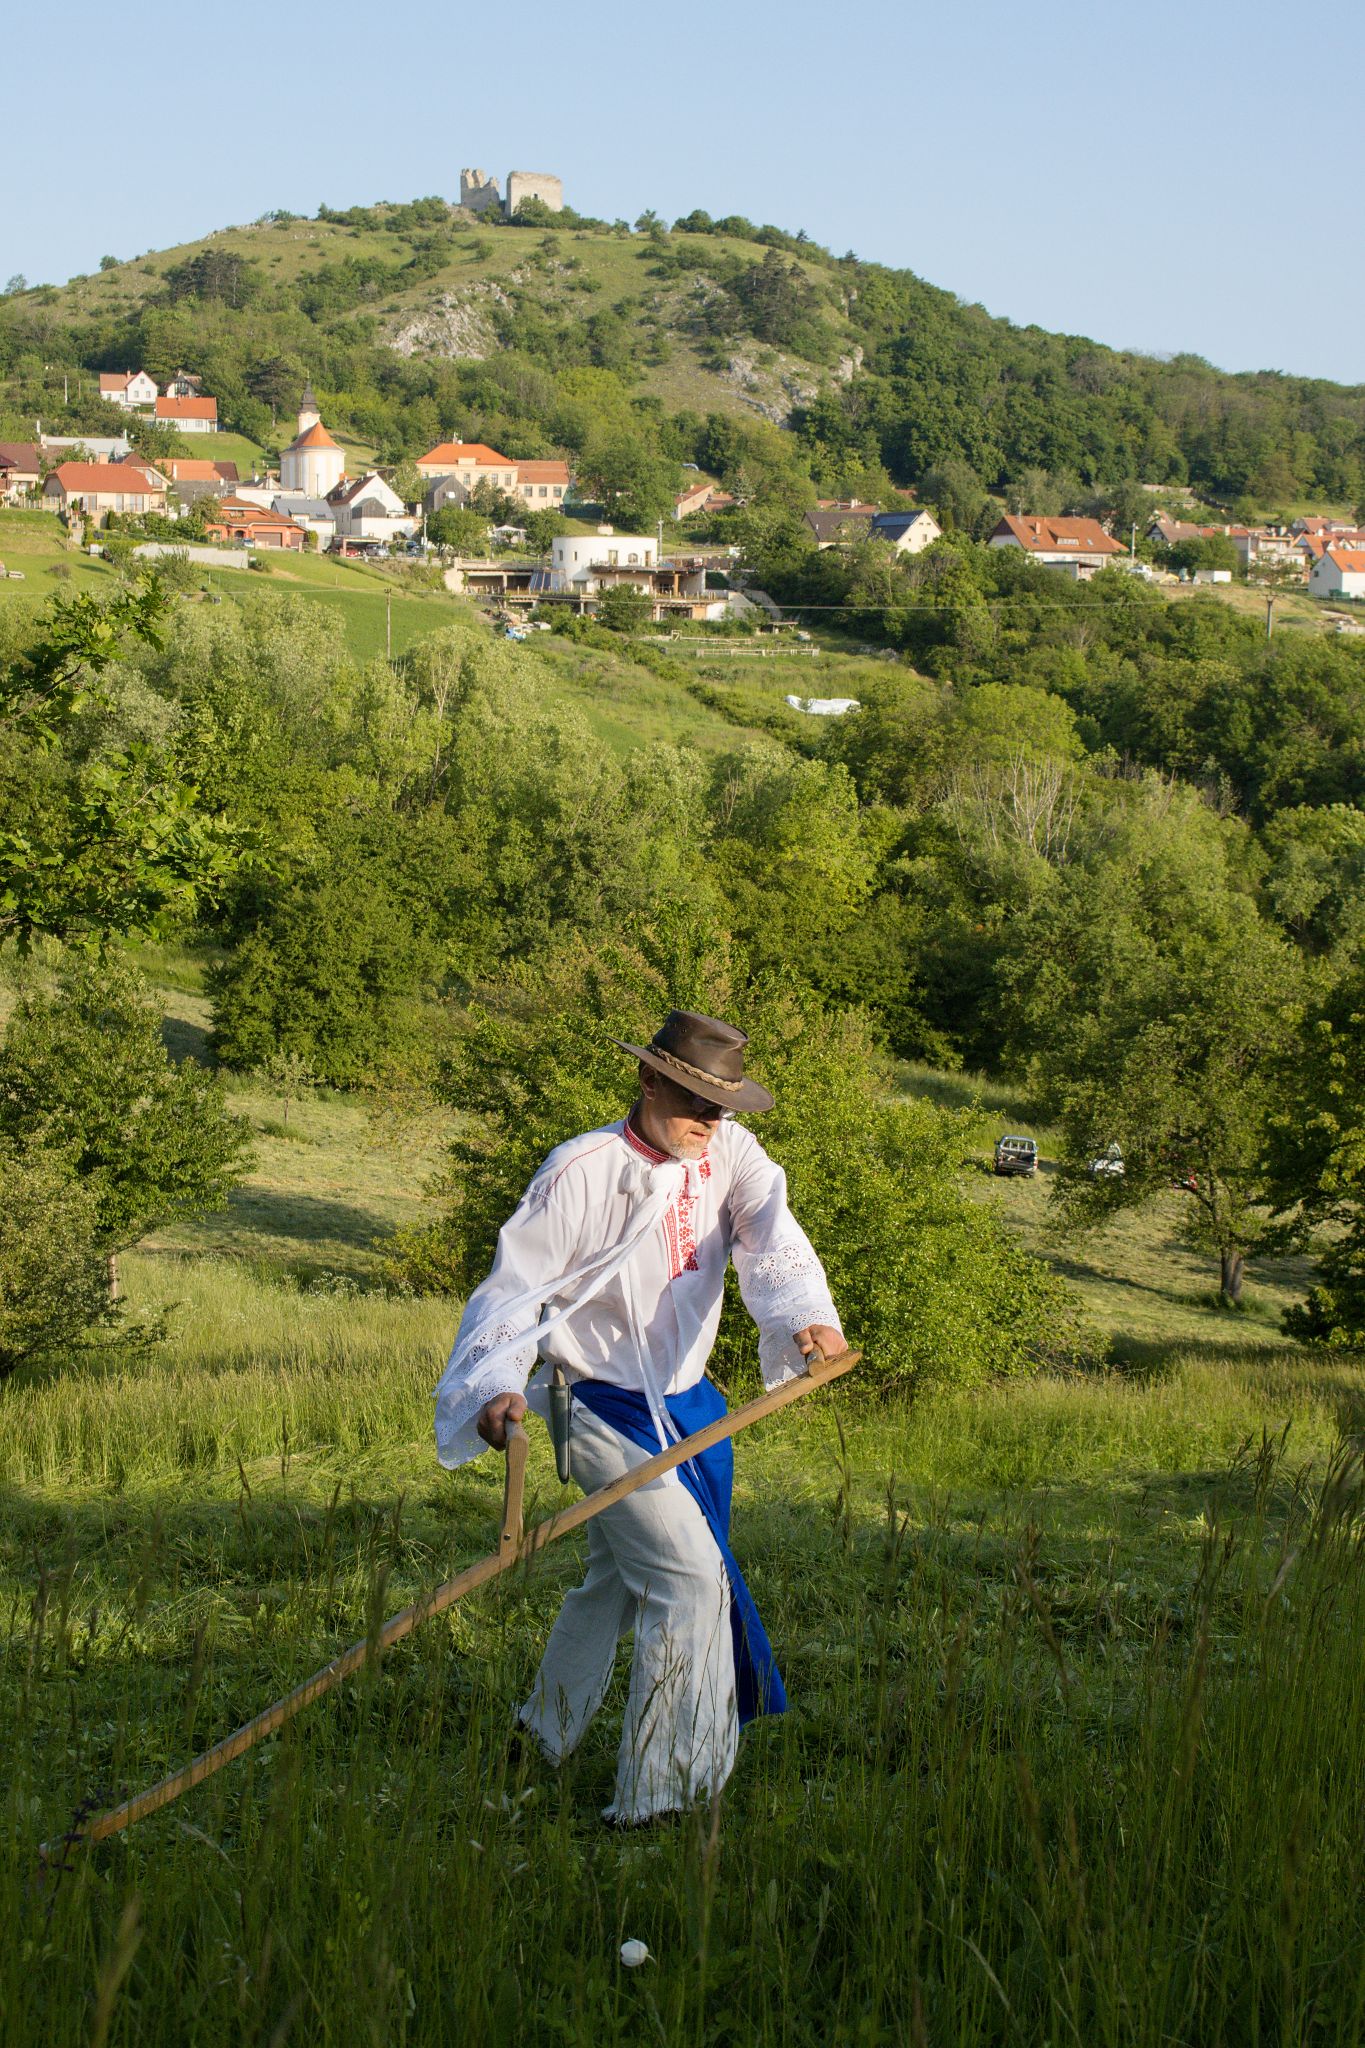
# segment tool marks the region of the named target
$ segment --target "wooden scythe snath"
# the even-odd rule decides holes
[[[807,1370],[639,1464],[621,1477],[523,1532],[522,1503],[529,1439],[519,1423],[508,1431],[503,1519],[498,1548],[387,1621],[375,1635],[364,1638],[184,1767],[115,1808],[77,1825],[66,1835],[40,1847],[39,1856],[46,1864],[70,1846],[94,1844],[169,1804],[263,1740],[370,1660],[476,1589],[504,1573],[677,1465],[855,1368],[862,1353],[847,1350],[828,1361],[815,1351]]]

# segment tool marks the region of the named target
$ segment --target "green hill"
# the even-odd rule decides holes
[[[684,461],[750,485],[778,475],[827,492],[915,487],[946,465],[967,465],[988,490],[1021,484],[1056,495],[1133,479],[1271,507],[1311,497],[1354,505],[1365,495],[1365,389],[1275,372],[1226,375],[1193,355],[1161,361],[998,319],[913,275],[831,253],[774,227],[692,213],[669,229],[647,217],[634,230],[565,214],[509,223],[477,220],[440,198],[302,217],[282,215],[0,301],[0,432],[20,433],[36,414],[92,431],[102,419],[94,373],[139,362],[160,378],[189,367],[218,395],[223,424],[267,448],[278,444],[310,374],[334,431],[382,461],[398,462],[447,434],[487,440],[522,458],[568,450],[594,485],[628,477],[630,502],[646,510],[670,490]]]

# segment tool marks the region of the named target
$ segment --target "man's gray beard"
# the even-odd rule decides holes
[[[687,1138],[671,1145],[664,1140],[662,1149],[671,1157],[684,1163],[695,1162],[701,1159],[709,1148],[710,1138],[703,1139]]]

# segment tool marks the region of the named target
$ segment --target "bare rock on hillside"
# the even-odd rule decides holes
[[[750,407],[762,417],[779,426],[786,425],[794,408],[810,403],[818,391],[820,382],[807,366],[794,358],[766,355],[762,365],[751,352],[737,351],[730,355],[723,373],[727,382],[743,395]]]
[[[444,291],[425,310],[404,320],[392,333],[391,346],[402,356],[437,355],[455,359],[482,359],[495,351],[497,344],[488,307],[508,304],[507,294],[494,282],[478,283],[456,291]]]

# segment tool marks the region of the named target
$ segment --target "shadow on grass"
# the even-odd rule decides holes
[[[250,1186],[232,1190],[222,1213],[225,1222],[276,1238],[311,1244],[335,1242],[368,1248],[388,1235],[391,1226],[368,1209],[357,1204],[295,1191],[277,1191]]]
[[[179,1063],[190,1058],[209,1069],[217,1066],[210,1051],[208,1028],[181,1016],[167,1015],[161,1019],[161,1035],[163,1043],[172,1059]]]
[[[1249,1360],[1271,1370],[1282,1370],[1297,1357],[1291,1345],[1268,1342],[1237,1313],[1224,1310],[1226,1325],[1218,1335],[1175,1337],[1168,1335],[1149,1338],[1121,1331],[1110,1336],[1108,1366],[1133,1379],[1160,1379],[1192,1363],[1219,1365],[1231,1362],[1241,1364]],[[1346,1393],[1348,1382],[1317,1374],[1313,1383],[1331,1394]]]

